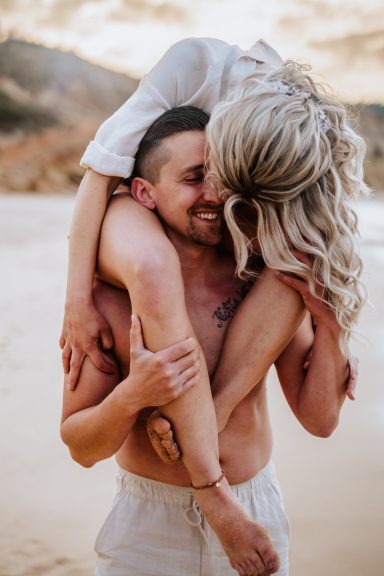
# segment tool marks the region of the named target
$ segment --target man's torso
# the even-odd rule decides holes
[[[264,377],[234,410],[225,429],[219,435],[220,458],[221,464],[230,483],[235,484],[246,481],[257,474],[267,463],[270,458],[272,446],[272,437],[267,408],[266,383]],[[204,353],[210,377],[214,375],[226,333],[232,318],[249,287],[245,282],[235,277],[232,258],[226,257],[219,260],[220,268],[216,268],[211,281],[197,285],[186,278],[186,305],[191,322]],[[134,426],[116,456],[120,467],[141,476],[176,485],[184,486],[190,483],[189,474],[182,463],[170,465],[162,462],[152,448],[146,430],[147,418],[154,408],[148,408],[140,413]],[[129,374],[129,326],[131,310],[128,293],[105,286],[110,295],[102,299],[104,312],[111,324],[115,343],[115,354],[118,361],[122,379]]]

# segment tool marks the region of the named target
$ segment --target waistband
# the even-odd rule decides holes
[[[182,487],[143,477],[120,468],[117,470],[117,482],[118,492],[122,493],[133,494],[144,499],[170,504],[183,507],[190,504],[193,493],[191,487]],[[268,487],[276,482],[276,476],[275,467],[272,461],[271,461],[252,478],[242,483],[231,485],[231,489],[239,499],[246,499],[248,494],[262,492]]]

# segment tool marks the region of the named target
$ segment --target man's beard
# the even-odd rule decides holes
[[[223,235],[223,230],[224,226],[222,220],[216,233],[210,233],[200,229],[194,222],[190,219],[189,225],[187,231],[187,237],[194,242],[199,245],[206,246],[217,246],[221,242]]]

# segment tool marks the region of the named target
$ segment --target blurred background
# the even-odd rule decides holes
[[[366,179],[374,191],[371,198],[358,203],[365,273],[371,304],[364,310],[360,327],[363,338],[354,345],[361,362],[357,402],[345,404],[338,430],[327,440],[313,438],[303,431],[290,414],[273,373],[269,380],[271,411],[275,435],[275,456],[292,528],[292,576],[355,576],[384,574],[384,499],[381,492],[384,481],[384,301],[384,195],[384,13],[382,0],[270,0],[266,2],[251,0],[102,0],[0,0],[0,461],[0,576],[85,576],[93,573],[93,542],[113,496],[114,461],[110,460],[86,471],[71,461],[58,436],[62,378],[58,345],[65,291],[67,239],[75,193],[83,173],[78,160],[99,124],[133,92],[139,80],[175,41],[191,36],[213,36],[246,49],[262,37],[284,57],[310,63],[318,79],[328,82],[348,107],[354,124],[367,141]]]
[[[86,144],[101,121],[119,106],[135,88],[138,79],[155,64],[172,43],[189,36],[214,36],[247,49],[261,36],[284,57],[311,63],[318,78],[327,81],[344,102],[357,104],[358,125],[368,144],[366,169],[368,182],[377,189],[384,188],[384,107],[383,65],[384,57],[384,20],[382,0],[351,0],[347,4],[341,0],[271,0],[267,2],[220,0],[171,0],[167,2],[159,0],[0,0],[0,154],[0,190],[4,192],[37,192],[50,193],[75,191],[82,173],[77,163]]]

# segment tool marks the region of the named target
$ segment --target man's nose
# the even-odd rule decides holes
[[[205,182],[203,185],[203,194],[202,194],[204,201],[212,203],[218,205],[222,204],[222,202],[219,197],[218,190],[213,186]]]

